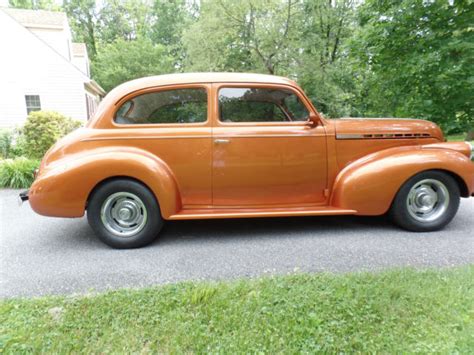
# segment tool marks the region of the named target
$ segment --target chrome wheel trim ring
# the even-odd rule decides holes
[[[124,238],[132,237],[140,232],[145,226],[147,222],[147,210],[142,200],[135,194],[127,192],[118,192],[109,196],[102,205],[101,210],[101,220],[104,226],[108,231],[116,236]]]
[[[450,198],[449,192],[446,186],[441,181],[434,179],[424,179],[413,185],[408,194],[406,203],[409,214],[416,220],[422,222],[432,222],[438,219],[444,215],[448,209]]]

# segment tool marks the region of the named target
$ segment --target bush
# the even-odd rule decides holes
[[[11,153],[13,142],[13,132],[14,131],[5,129],[0,131],[0,157],[4,159],[5,159],[9,158]]]
[[[23,137],[18,130],[14,130],[13,133],[13,144],[11,147],[9,155],[7,158],[12,158],[25,156],[24,142],[24,138]]]
[[[23,157],[12,159],[8,159],[0,162],[0,187],[19,188],[28,188],[32,184],[34,177],[34,170],[39,167],[39,161],[37,160],[28,159]]]
[[[6,129],[0,130],[0,159],[6,159],[18,157],[24,155],[23,139],[18,129]]]
[[[81,126],[80,122],[64,116],[56,112],[48,111],[35,111],[30,113],[24,126],[21,131],[21,139],[25,154],[29,157],[35,159],[41,158],[52,145],[60,138]]]

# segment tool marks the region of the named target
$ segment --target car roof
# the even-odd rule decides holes
[[[222,82],[239,82],[262,83],[289,84],[294,84],[294,82],[288,78],[272,75],[252,73],[239,73],[217,72],[204,72],[200,73],[181,73],[151,76],[138,79],[127,82],[119,86],[141,86],[145,87],[166,85],[183,84],[203,83]]]
[[[110,105],[116,105],[121,98],[133,92],[143,89],[162,86],[186,84],[213,83],[223,82],[236,83],[251,83],[274,84],[297,86],[295,82],[287,78],[278,76],[264,74],[250,73],[207,72],[199,73],[181,73],[161,75],[145,77],[129,81],[119,85],[110,91],[101,102],[93,119],[90,120],[88,126],[94,125],[96,121],[100,121],[103,114],[103,110]]]

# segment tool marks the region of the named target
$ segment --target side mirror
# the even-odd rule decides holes
[[[320,119],[319,118],[315,113],[311,112],[309,115],[309,121],[308,121],[312,126],[316,126],[320,123]]]

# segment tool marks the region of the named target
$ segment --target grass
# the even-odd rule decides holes
[[[449,135],[446,137],[448,141],[465,141],[466,135],[467,134],[457,134],[455,135]],[[471,141],[471,143],[474,143],[474,141]]]
[[[37,160],[33,160],[22,157],[12,159],[0,160],[0,188],[6,187],[11,188],[28,188],[32,184],[34,177],[34,170],[39,167],[40,162]]]
[[[415,352],[468,353],[474,349],[474,265],[455,269],[416,271],[412,269],[403,269],[373,274],[365,273],[337,275],[329,274],[301,274],[279,277],[212,283],[184,283],[140,290],[122,290],[87,296],[5,300],[0,303],[0,352],[13,353],[79,353],[184,353],[223,352],[227,353],[282,352],[387,352],[394,353]]]

